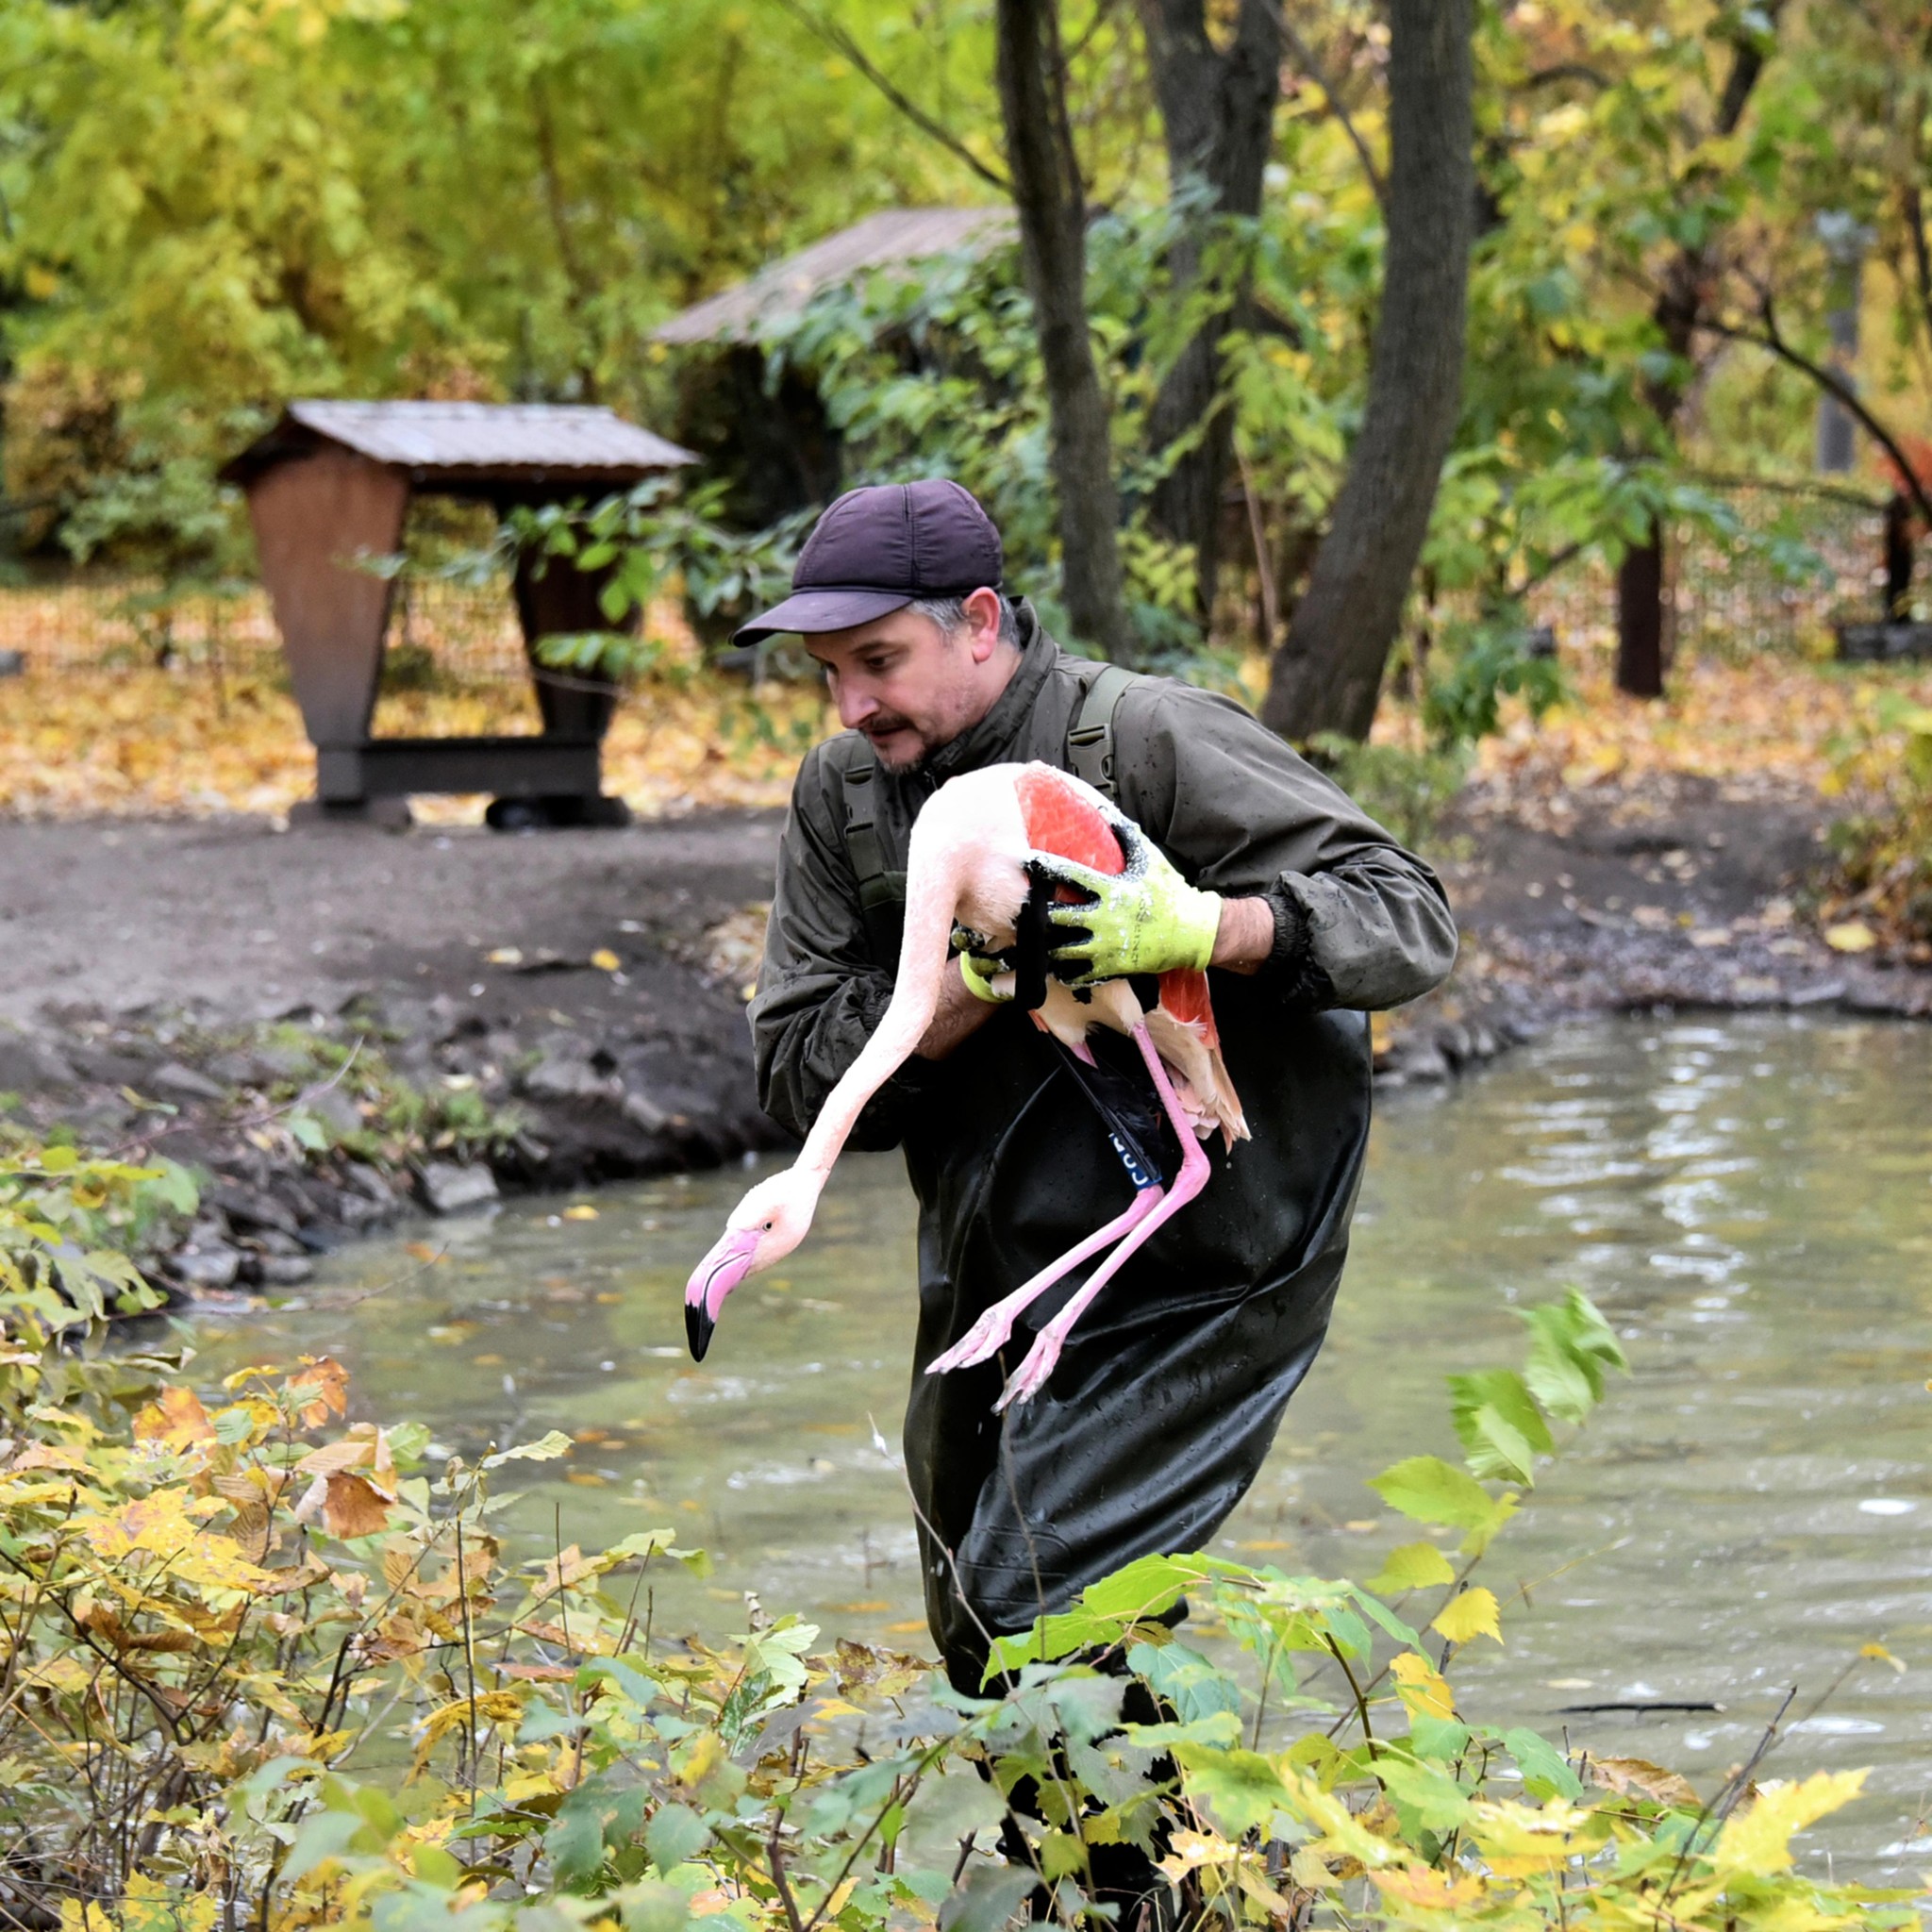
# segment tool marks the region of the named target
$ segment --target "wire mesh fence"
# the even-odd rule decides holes
[[[28,671],[75,673],[140,669],[252,671],[279,675],[279,641],[267,593],[257,584],[238,583],[218,588],[172,588],[158,579],[88,575],[0,588],[0,651],[17,652]],[[388,636],[391,675],[406,683],[430,665],[451,682],[480,683],[525,679],[529,673],[508,578],[473,585],[437,579],[401,579],[396,586]]]
[[[1882,570],[1881,511],[1850,492],[1791,491],[1755,485],[1728,490],[1726,499],[1752,541],[1727,543],[1698,528],[1680,529],[1670,546],[1667,611],[1676,650],[1742,658],[1764,652],[1820,652],[1828,647],[1831,625],[1849,616],[1876,616]],[[0,588],[0,652],[17,652],[31,672],[82,673],[147,668],[281,676],[278,640],[265,591],[241,582],[218,590],[172,588],[156,579],[79,575]],[[475,583],[407,575],[396,583],[384,678],[385,691],[430,685],[491,686],[527,680],[528,665],[506,574]],[[1616,591],[1614,574],[1593,559],[1571,565],[1536,589],[1528,601],[1533,621],[1555,630],[1559,649],[1603,650],[1615,642]],[[684,636],[683,614],[669,603],[653,608],[647,623],[661,635]]]
[[[1850,491],[1748,485],[1726,488],[1724,498],[1747,535],[1741,542],[1723,542],[1697,526],[1677,529],[1667,548],[1666,618],[1674,650],[1738,660],[1767,652],[1819,655],[1830,649],[1832,626],[1842,620],[1876,618],[1881,600],[1883,521],[1881,508]],[[1560,647],[1609,650],[1616,641],[1616,575],[1595,557],[1569,566],[1537,588],[1528,600],[1533,622],[1553,628]]]

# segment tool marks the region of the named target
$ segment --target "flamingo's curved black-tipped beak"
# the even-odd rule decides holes
[[[716,1326],[718,1314],[727,1294],[751,1272],[760,1235],[756,1229],[727,1229],[692,1273],[686,1287],[685,1308],[688,1341],[693,1360],[703,1361]]]
[[[717,1324],[701,1302],[695,1303],[686,1302],[685,1314],[688,1343],[692,1359],[701,1363],[705,1357]]]

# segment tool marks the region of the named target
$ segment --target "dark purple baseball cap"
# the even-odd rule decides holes
[[[811,634],[841,630],[872,621],[921,598],[964,594],[980,587],[999,589],[1004,572],[1000,535],[974,496],[951,479],[928,479],[908,484],[867,486],[842,494],[820,518],[796,560],[791,596],[737,629],[734,641],[746,642],[782,632]]]

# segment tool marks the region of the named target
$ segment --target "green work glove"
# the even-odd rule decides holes
[[[1158,848],[1128,820],[1112,822],[1126,865],[1120,874],[1107,874],[1060,857],[1038,854],[1030,863],[1047,877],[1091,896],[1087,904],[1051,904],[1046,916],[1058,931],[1047,955],[1057,975],[1077,989],[1108,979],[1208,966],[1218,935],[1222,900],[1217,893],[1190,887]]]
[[[957,925],[953,935],[953,944],[958,954],[961,977],[968,991],[976,998],[988,1004],[1007,1004],[1012,999],[1012,991],[1000,991],[992,983],[995,976],[1011,971],[1010,962],[985,950],[986,942],[982,936]]]

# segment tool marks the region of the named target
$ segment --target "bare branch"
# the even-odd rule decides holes
[[[848,61],[893,108],[988,184],[1006,195],[1012,192],[1008,176],[980,158],[954,133],[900,90],[875,64],[842,25],[802,0],[772,0],[777,6]]]
[[[1844,378],[1792,346],[1779,331],[1769,294],[1760,298],[1759,329],[1728,323],[1715,317],[1701,318],[1696,326],[1729,340],[1753,343],[1764,349],[1801,373],[1840,404],[1885,450],[1923,518],[1932,526],[1932,497],[1908,458],[1890,431],[1864,403],[1854,387]]]
[[[1525,91],[1568,80],[1584,82],[1602,92],[1607,92],[1614,84],[1610,78],[1596,68],[1580,61],[1562,61],[1528,73],[1520,86]]]
[[[1286,8],[1276,0],[1274,10],[1281,37],[1305,73],[1322,89],[1328,111],[1336,118],[1357,153],[1380,208],[1387,213],[1385,182],[1369,146],[1348,112],[1317,55],[1287,16]]]

